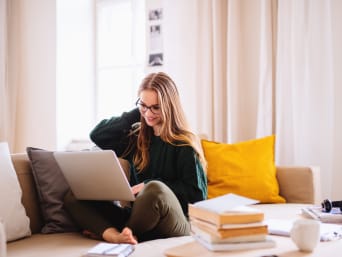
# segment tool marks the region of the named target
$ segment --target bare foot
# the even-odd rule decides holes
[[[137,240],[130,229],[127,227],[125,227],[121,232],[121,234],[118,230],[114,228],[109,228],[104,231],[102,235],[103,239],[108,242],[113,243],[122,243],[133,244],[137,244]]]

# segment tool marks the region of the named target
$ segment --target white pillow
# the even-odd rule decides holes
[[[8,144],[4,142],[0,142],[0,187],[1,191],[0,196],[0,218],[3,221],[5,228],[7,242],[31,235],[29,218],[27,216],[24,207],[21,202],[22,191],[15,171],[12,163],[9,151]]]

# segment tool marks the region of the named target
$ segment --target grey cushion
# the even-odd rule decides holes
[[[43,234],[54,233],[69,232],[76,231],[77,227],[72,220],[70,216],[65,209],[63,201],[64,195],[69,191],[69,187],[55,159],[52,151],[47,151],[39,148],[27,147],[27,153],[30,160],[38,194],[41,208],[45,223],[41,231]]]

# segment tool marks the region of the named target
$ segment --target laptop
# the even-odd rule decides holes
[[[58,164],[76,199],[83,200],[99,200],[122,201],[134,201],[135,197],[132,191],[124,171],[114,151],[110,150],[98,150],[96,151],[60,151],[54,152],[54,156]]]

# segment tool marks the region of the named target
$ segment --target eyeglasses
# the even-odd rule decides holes
[[[140,112],[144,113],[148,111],[146,110],[150,110],[153,114],[160,114],[161,110],[159,105],[156,105],[148,106],[141,102],[140,101],[140,97],[136,102],[136,106],[139,108]]]

